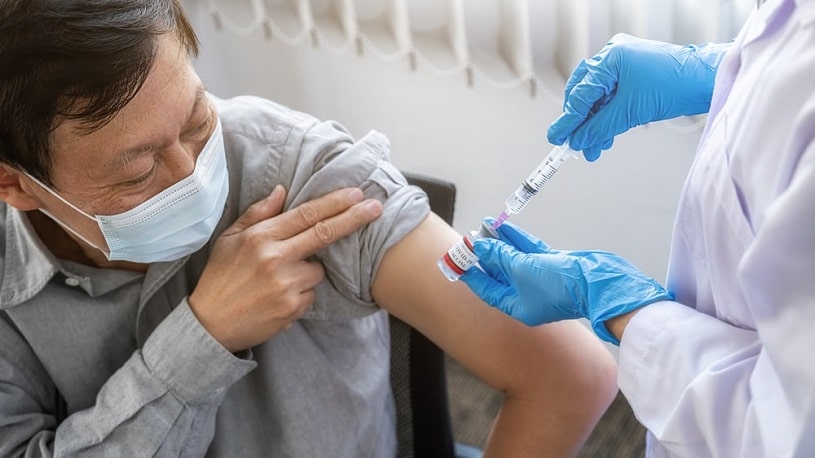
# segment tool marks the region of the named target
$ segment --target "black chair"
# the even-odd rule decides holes
[[[397,415],[398,458],[452,458],[465,456],[472,457],[480,455],[480,450],[461,444],[455,444],[449,406],[444,352],[420,333],[397,318],[390,316],[391,336],[391,383],[395,399]],[[422,175],[403,172],[409,183],[423,189],[428,196],[431,210],[452,225],[456,192],[456,188],[452,183]]]

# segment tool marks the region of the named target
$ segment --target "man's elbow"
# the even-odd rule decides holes
[[[575,321],[570,321],[547,326],[552,335],[543,340],[546,344],[529,354],[545,355],[543,364],[531,364],[527,367],[524,375],[508,382],[506,393],[507,398],[519,397],[528,401],[531,397],[545,409],[557,412],[565,418],[569,418],[578,423],[589,432],[609,406],[617,394],[617,366],[615,358],[600,340],[583,325]]]

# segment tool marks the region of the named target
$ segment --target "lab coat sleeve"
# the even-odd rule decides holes
[[[95,406],[71,414],[57,425],[56,410],[56,389],[34,353],[9,321],[0,320],[0,456],[52,457],[73,456],[204,456],[212,438],[216,412],[228,388],[256,366],[255,362],[234,356],[216,342],[200,325],[185,300],[161,323],[138,351],[105,383],[97,396]]]
[[[737,274],[740,287],[756,323],[756,330],[741,329],[678,303],[662,302],[645,307],[630,321],[621,340],[618,382],[638,418],[669,451],[681,456],[705,457],[770,456],[810,456],[815,450],[815,367],[812,352],[815,347],[815,239],[815,144],[806,145],[788,186],[769,207],[765,221],[741,260]],[[815,120],[815,108],[806,113]]]

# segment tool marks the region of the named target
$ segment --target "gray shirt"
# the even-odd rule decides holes
[[[328,275],[317,289],[317,300],[303,320],[251,350],[234,356],[213,339],[199,323],[186,302],[206,263],[212,244],[177,262],[151,264],[146,273],[96,268],[55,258],[36,235],[25,214],[0,203],[0,276],[0,456],[188,456],[375,457],[394,456],[396,448],[394,409],[389,383],[389,335],[387,317],[370,298],[370,286],[385,251],[412,230],[429,212],[426,196],[418,188],[409,186],[388,159],[388,140],[374,131],[356,142],[344,128],[255,97],[241,97],[225,101],[215,99],[223,126],[230,179],[230,195],[216,235],[226,228],[252,203],[268,195],[276,183],[287,187],[289,207],[343,186],[362,186],[366,195],[384,201],[384,214],[377,220],[317,254]]]

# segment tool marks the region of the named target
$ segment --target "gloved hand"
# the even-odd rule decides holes
[[[571,148],[583,151],[586,159],[591,162],[599,158],[601,151],[611,148],[614,137],[636,126],[680,116],[705,113],[709,110],[716,71],[721,59],[732,43],[681,46],[638,38],[624,34],[616,34],[599,53],[590,59],[584,59],[576,68],[566,84],[563,113],[549,128],[547,136],[550,143],[560,145],[568,140]]]
[[[474,250],[484,271],[472,267],[461,278],[482,300],[530,326],[567,319],[588,318],[596,335],[604,340],[616,344],[620,343],[606,328],[605,321],[656,301],[674,299],[672,294],[628,262],[614,254],[600,251],[558,251],[511,223],[504,223],[498,230],[501,239],[484,238],[474,241]]]

